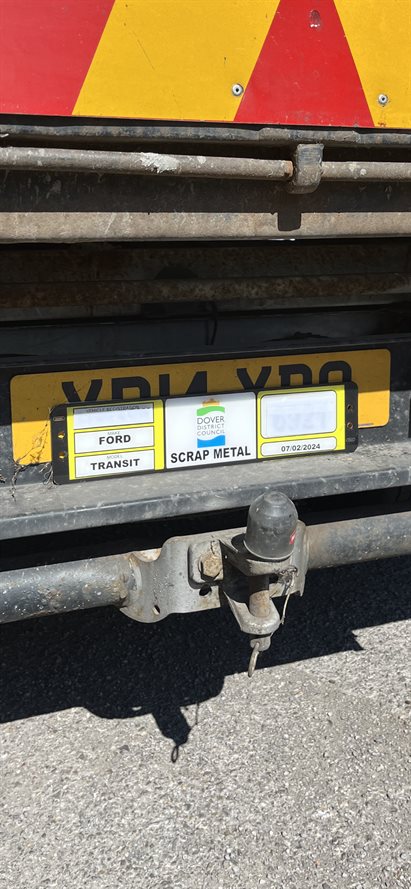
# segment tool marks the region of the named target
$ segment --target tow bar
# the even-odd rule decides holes
[[[0,573],[0,623],[100,606],[115,605],[131,618],[147,623],[156,622],[171,614],[210,610],[228,604],[241,630],[248,636],[251,647],[249,675],[253,674],[259,654],[270,647],[272,635],[284,620],[286,606],[291,595],[303,595],[306,570],[411,554],[411,512],[406,510],[308,526],[299,520],[294,504],[283,493],[269,492],[259,496],[250,506],[246,528],[211,532],[168,539],[160,549],[139,551],[50,565],[43,565]],[[274,603],[280,597],[284,601],[281,617]]]

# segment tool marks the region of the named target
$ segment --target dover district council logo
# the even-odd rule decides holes
[[[201,406],[197,408],[196,414],[197,436],[197,448],[207,448],[210,446],[226,445],[225,426],[225,407],[217,400],[211,398],[203,402]]]

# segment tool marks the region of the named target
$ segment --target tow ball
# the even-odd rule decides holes
[[[250,504],[246,531],[231,538],[222,533],[219,539],[221,565],[220,586],[242,631],[249,635],[252,650],[248,670],[249,677],[253,675],[259,654],[270,647],[272,635],[284,620],[285,612],[290,595],[303,593],[308,557],[308,544],[303,523],[299,521],[296,508],[287,496],[278,492],[269,492],[261,495]],[[274,597],[286,597],[281,617],[273,602]],[[203,566],[207,571],[206,560]]]

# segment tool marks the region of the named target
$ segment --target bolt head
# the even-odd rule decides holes
[[[232,94],[236,97],[238,97],[242,95],[244,91],[244,89],[242,85],[238,83],[234,83],[232,87]]]
[[[388,102],[388,95],[383,93],[380,93],[378,97],[378,103],[383,106],[387,104]]]
[[[208,550],[206,554],[200,558],[199,565],[201,573],[206,579],[216,580],[219,576],[221,569],[221,560],[218,555],[209,550]]]

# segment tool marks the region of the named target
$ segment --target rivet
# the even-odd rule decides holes
[[[381,105],[386,105],[388,102],[388,95],[383,93],[380,93],[378,97],[378,103]]]
[[[244,91],[244,89],[242,85],[238,83],[234,83],[232,87],[232,92],[234,96],[238,97],[242,95]]]

